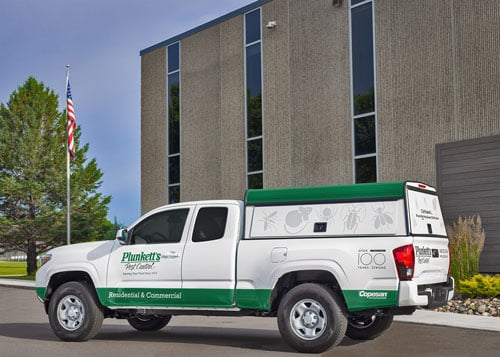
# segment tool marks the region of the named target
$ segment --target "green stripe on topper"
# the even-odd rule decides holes
[[[389,183],[371,183],[350,185],[328,186],[322,186],[294,188],[253,189],[247,190],[245,200],[246,205],[266,205],[296,203],[325,202],[380,199],[383,200],[404,198],[404,192],[405,182],[391,182]]]

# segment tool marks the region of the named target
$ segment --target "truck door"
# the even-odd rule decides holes
[[[240,223],[242,219],[243,205],[237,202],[232,203],[217,203],[198,205],[195,210],[195,222],[187,240],[182,267],[183,287],[183,302],[185,307],[229,308],[234,306],[234,295],[236,280],[236,251],[241,232]]]
[[[182,257],[189,229],[189,222],[192,215],[192,210],[189,206],[183,207],[178,206],[156,212],[146,217],[129,229],[128,234],[128,245],[122,245],[117,242],[117,246],[110,256],[107,278],[107,288],[104,294],[100,291],[100,299],[105,298],[110,306],[182,306],[181,277],[181,271]]]

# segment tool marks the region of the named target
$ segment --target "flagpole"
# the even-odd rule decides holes
[[[70,177],[71,173],[70,168],[70,159],[68,135],[69,135],[68,126],[66,122],[66,128],[67,138],[66,142],[67,146],[66,155],[67,177],[67,245],[71,245],[71,236],[70,232],[71,232],[70,209]],[[67,95],[69,79],[69,71],[70,67],[69,63],[66,67],[66,110],[68,113]]]

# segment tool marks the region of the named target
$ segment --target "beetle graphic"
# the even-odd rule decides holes
[[[356,208],[354,205],[349,208],[347,208],[347,213],[344,217],[343,219],[344,223],[344,231],[350,231],[355,232],[359,225],[359,224],[364,216],[364,211],[362,207]]]

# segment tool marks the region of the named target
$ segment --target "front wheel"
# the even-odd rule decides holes
[[[370,316],[348,316],[348,325],[346,333],[347,336],[353,339],[362,340],[371,340],[381,335],[389,329],[392,324],[393,320],[393,316],[379,316],[374,315]]]
[[[166,326],[171,319],[171,315],[160,316],[154,315],[140,315],[138,316],[131,317],[127,319],[127,320],[132,327],[139,331],[154,331],[159,330]]]
[[[341,342],[344,336],[347,326],[347,320],[341,308],[342,303],[336,294],[328,288],[319,284],[306,283],[297,286],[290,290],[284,297],[279,306],[278,313],[278,326],[283,339],[293,348],[299,352],[314,353],[321,353]]]
[[[102,308],[96,301],[95,295],[88,285],[82,282],[69,282],[60,286],[54,293],[51,298],[49,303],[48,314],[50,324],[53,331],[61,340],[68,341],[85,341],[95,336],[101,327],[104,318]]]

